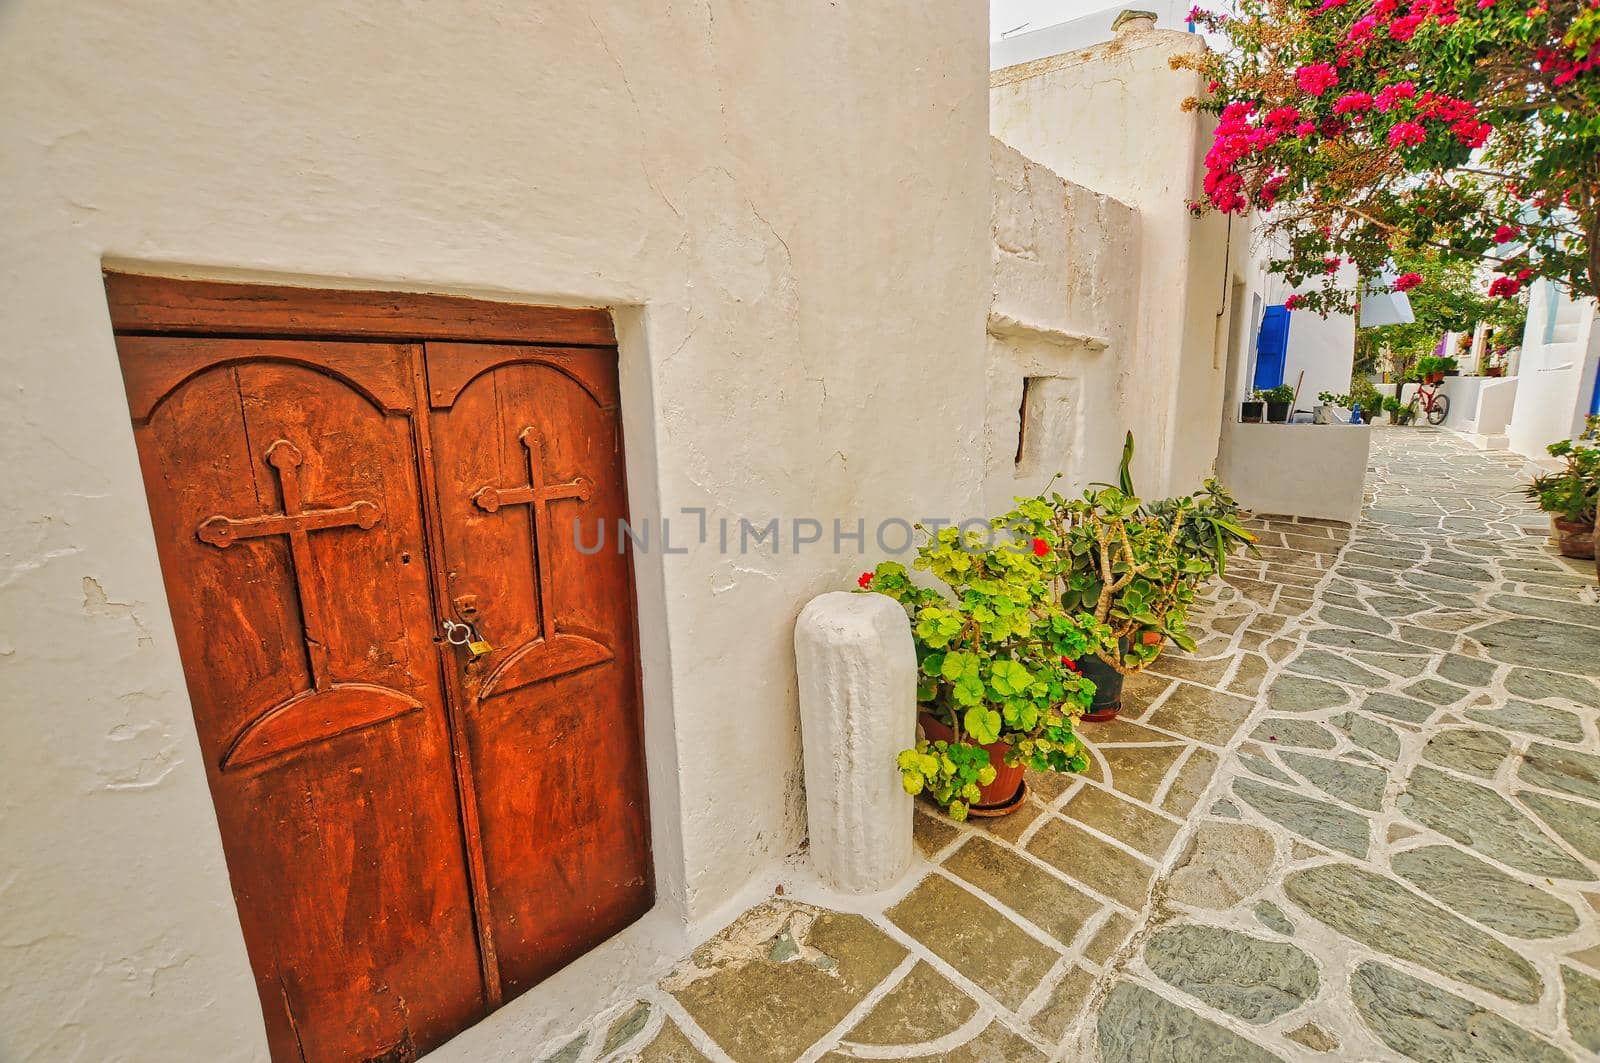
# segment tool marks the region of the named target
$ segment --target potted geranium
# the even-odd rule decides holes
[[[1052,544],[1040,536],[996,542],[973,531],[942,528],[920,547],[914,566],[945,584],[945,592],[917,585],[899,562],[884,562],[859,579],[861,590],[886,594],[900,602],[910,615],[919,668],[918,704],[921,739],[897,758],[906,791],[925,795],[959,821],[973,815],[1001,815],[1019,808],[1026,796],[1023,769],[1074,773],[1087,768],[1087,755],[1075,737],[1074,723],[1088,705],[1095,689],[1072,662],[1108,637],[1103,624],[1063,608],[1054,577],[1060,567]],[[996,519],[992,527],[1003,530],[1006,522]]]
[[[1563,439],[1546,447],[1550,456],[1564,459],[1564,468],[1535,477],[1524,489],[1526,495],[1551,517],[1553,538],[1562,556],[1583,559],[1595,558],[1595,529],[1597,500],[1600,496],[1600,449]]]
[[[1095,485],[1076,500],[1053,494],[1024,501],[1007,519],[1008,524],[1046,541],[1055,553],[1062,604],[1069,613],[1085,613],[1105,629],[1107,636],[1089,647],[1076,665],[1096,686],[1087,721],[1109,720],[1120,712],[1123,679],[1155,661],[1168,641],[1189,652],[1196,647],[1184,624],[1200,586],[1224,572],[1228,553],[1255,540],[1239,522],[1239,505],[1216,480],[1207,480],[1200,492],[1145,504],[1135,495],[1129,470],[1134,447],[1131,432],[1125,441],[1118,485]]]
[[[1264,420],[1265,402],[1259,397],[1261,393],[1257,392],[1252,394],[1251,398],[1242,402],[1241,407],[1241,422],[1246,423],[1260,423]]]

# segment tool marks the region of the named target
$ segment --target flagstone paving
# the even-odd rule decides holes
[[[534,1058],[760,1062],[874,1059],[1009,1061],[1064,1060],[1558,1060],[1598,1058],[1600,1032],[1600,606],[1593,604],[1593,568],[1558,559],[1545,543],[1545,522],[1516,491],[1524,463],[1507,453],[1480,453],[1440,430],[1375,430],[1365,512],[1359,525],[1259,516],[1260,556],[1238,560],[1196,614],[1197,652],[1164,658],[1127,685],[1123,718],[1083,729],[1093,760],[1083,777],[1032,777],[1025,807],[1006,818],[957,825],[919,804],[914,828],[922,862],[879,906],[847,915],[807,901],[804,884],[747,912],[629,1006],[611,1010]]]

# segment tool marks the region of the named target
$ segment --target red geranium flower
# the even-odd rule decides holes
[[[1070,671],[1077,673],[1080,671],[1079,666],[1070,658],[1063,656],[1061,659],[1062,664]]]
[[[1042,538],[1035,537],[1032,541],[1033,552],[1036,556],[1041,557],[1047,556],[1050,551],[1050,546],[1047,541]]]
[[[1285,300],[1284,304],[1285,309],[1292,310],[1303,304],[1304,298],[1298,294],[1291,294]]]
[[[874,577],[873,571],[865,571],[858,577],[858,586],[863,589],[868,588]]]

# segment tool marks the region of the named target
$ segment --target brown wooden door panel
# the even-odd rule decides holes
[[[244,937],[259,988],[273,1060],[327,1063],[409,1062],[635,920],[653,903],[630,557],[617,544],[617,520],[627,517],[613,332],[605,311],[532,308],[431,296],[284,289],[108,276],[110,307],[119,330],[118,345],[162,567]],[[444,617],[471,621],[495,649],[478,659],[439,640]],[[583,517],[587,544],[605,524],[606,549],[586,556],[574,544],[572,518]],[[431,335],[476,341],[524,336],[547,343],[418,342]],[[324,339],[363,334],[408,342]]]
[[[474,622],[495,651],[466,669],[465,695],[493,932],[507,998],[525,989],[645,913],[653,901],[629,557],[615,548],[616,521],[627,514],[613,351],[547,352],[537,348],[478,344],[430,343],[425,346],[439,511],[444,533],[446,578],[453,607],[475,610]],[[602,521],[607,527],[608,549],[587,556],[576,548],[573,519],[581,517],[590,546]]]
[[[396,1050],[402,1059],[439,1042],[483,1013],[484,1003],[444,706],[411,423],[400,389],[409,348],[380,345],[120,337],[138,443],[163,571],[244,934],[256,975],[275,1060],[363,1060]]]

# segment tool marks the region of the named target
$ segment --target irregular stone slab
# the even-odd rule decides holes
[[[1430,678],[1420,680],[1406,687],[1403,692],[1408,696],[1441,706],[1451,704],[1466,696],[1467,691],[1460,687],[1435,679]]]
[[[1137,909],[1142,906],[1148,894],[1153,868],[1121,849],[1058,817],[1050,817],[1028,843],[1028,850],[1074,879],[1126,906]]]
[[[1600,610],[1593,605],[1553,601],[1545,598],[1506,594],[1497,594],[1490,597],[1488,603],[1492,608],[1505,612],[1547,620],[1589,627],[1600,627]],[[1582,587],[1594,581],[1572,580],[1570,585]],[[1523,578],[1522,582],[1535,582]],[[1565,583],[1567,578],[1563,576],[1561,581]]]
[[[1600,800],[1600,757],[1535,742],[1524,756],[1524,760],[1517,773],[1520,780],[1533,785],[1593,800]]]
[[[1273,681],[1267,696],[1267,704],[1272,710],[1280,712],[1312,712],[1335,707],[1349,703],[1350,696],[1343,688],[1323,681],[1290,674],[1283,674]]]
[[[1134,927],[1132,921],[1120,913],[1113,911],[1083,949],[1084,958],[1095,964],[1104,965],[1126,942]]]
[[[1383,636],[1362,631],[1328,628],[1319,628],[1309,632],[1308,639],[1311,643],[1336,649],[1400,655],[1416,655],[1423,652],[1420,648]]]
[[[1592,706],[1600,702],[1600,694],[1593,683],[1583,678],[1545,671],[1523,668],[1514,668],[1506,677],[1506,687],[1510,693],[1526,698],[1538,700],[1552,698],[1558,698],[1583,706]]]
[[[694,951],[688,961],[662,982],[706,1034],[739,1063],[788,1063],[835,1026],[904,959],[906,950],[861,916],[831,912],[791,901],[773,900],[749,910],[724,931]],[[959,939],[976,931],[966,912],[951,915],[948,927],[941,924],[940,940]],[[955,893],[965,892],[941,879]]]
[[[1240,755],[1240,762],[1254,774],[1262,778],[1288,786],[1294,786],[1298,783],[1294,778],[1260,755]]]
[[[1169,787],[1161,806],[1165,811],[1180,817],[1186,817],[1210,783],[1219,762],[1217,754],[1203,747],[1194,746]]]
[[[1052,1043],[1059,1042],[1072,1022],[1079,1016],[1094,986],[1095,976],[1083,966],[1072,966],[1052,990],[1045,1003],[1029,1021],[1031,1026],[1044,1036],[1045,1040]]]
[[[1157,931],[1144,945],[1144,959],[1158,978],[1218,1009],[1250,1023],[1265,1023],[1297,1007],[1314,996],[1320,982],[1313,959],[1294,945],[1257,939],[1231,930],[1197,925],[1177,925]]]
[[[974,1015],[979,1005],[924,961],[918,961],[899,983],[875,1005],[861,1021],[846,1034],[844,1040],[857,1044],[886,1045],[913,1045],[943,1037],[956,1031]]]
[[[710,1063],[709,1059],[696,1049],[675,1023],[668,1019],[652,1041],[637,1056],[638,1063]]]
[[[1250,736],[1260,742],[1270,742],[1278,745],[1322,749],[1334,749],[1338,744],[1334,735],[1315,722],[1299,719],[1270,717],[1263,720]]]
[[[1352,976],[1351,995],[1362,1021],[1390,1048],[1420,1063],[1556,1063],[1571,1063],[1567,1055],[1545,1041],[1469,1001],[1379,963],[1368,961],[1359,965]]]
[[[1404,793],[1399,798],[1399,808],[1412,819],[1476,851],[1529,874],[1592,882],[1594,876],[1550,840],[1533,821],[1514,808],[1504,797],[1487,788],[1460,780],[1434,769],[1419,765],[1413,770]]]
[[[1167,896],[1178,903],[1218,910],[1229,908],[1261,887],[1275,860],[1276,850],[1271,834],[1260,828],[1249,824],[1205,821],[1197,828],[1183,854],[1178,858],[1167,880]]]
[[[1347,712],[1331,718],[1328,722],[1346,734],[1353,743],[1389,761],[1397,760],[1400,752],[1400,743],[1398,735],[1392,728],[1359,714]]]
[[[1579,928],[1579,919],[1571,907],[1558,898],[1510,876],[1499,869],[1452,846],[1436,845],[1411,849],[1391,857],[1392,870],[1450,908],[1490,928],[1519,938],[1536,939],[1564,936]]]
[[[1237,806],[1231,801],[1224,798],[1214,803],[1211,809],[1211,815],[1231,819],[1239,819],[1241,814]]]
[[[1370,843],[1370,823],[1365,817],[1338,806],[1276,787],[1241,778],[1233,782],[1233,792],[1257,811],[1288,829],[1325,847],[1360,858],[1366,858]]]
[[[1179,824],[1105,790],[1092,786],[1085,786],[1074,795],[1063,808],[1061,814],[1067,818],[1104,833],[1152,857],[1163,856],[1177,833]]]
[[[1510,751],[1510,742],[1502,735],[1489,731],[1452,729],[1438,732],[1429,739],[1422,751],[1422,758],[1431,763],[1484,778],[1492,777]]]
[[[1435,707],[1414,699],[1384,692],[1370,694],[1360,706],[1364,711],[1411,723],[1418,724],[1426,722],[1435,711]]]
[[[1438,673],[1445,678],[1469,688],[1481,688],[1490,683],[1496,670],[1492,663],[1459,654],[1446,654],[1440,660],[1437,667]]]
[[[975,1037],[960,1046],[932,1054],[895,1057],[908,1063],[1004,1063],[1042,1063],[1047,1057],[996,1021],[991,1024]],[[832,1051],[820,1058],[827,1063],[859,1063],[860,1057]]]
[[[1316,1052],[1329,1052],[1339,1047],[1339,1040],[1317,1024],[1309,1022],[1285,1033],[1285,1037]]]
[[[1503,729],[1571,743],[1581,742],[1585,736],[1580,717],[1572,712],[1513,699],[1498,711],[1481,708],[1467,710],[1464,714],[1467,718]]]
[[[541,1063],[577,1063],[589,1038],[589,1032],[580,1034],[560,1049],[545,1058]]]
[[[1334,627],[1358,630],[1381,635],[1388,635],[1394,631],[1394,627],[1389,621],[1366,611],[1325,605],[1318,613],[1319,620]]]
[[[1284,881],[1284,891],[1290,900],[1320,922],[1372,948],[1513,1001],[1533,1004],[1539,999],[1543,983],[1529,962],[1488,934],[1442,908],[1413,894],[1394,880],[1351,864],[1328,864],[1292,872]]]
[[[1600,820],[1593,808],[1574,801],[1528,791],[1517,793],[1518,799],[1528,806],[1564,840],[1590,860],[1600,861]]]
[[[1352,652],[1352,657],[1359,662],[1401,678],[1413,678],[1422,674],[1429,664],[1429,658],[1420,656],[1399,656],[1360,652]]]
[[[943,849],[960,834],[960,830],[951,822],[941,815],[920,810],[913,818],[913,838],[918,849],[926,856],[931,857]]]
[[[1101,910],[1101,903],[1041,869],[1014,852],[982,837],[974,837],[947,859],[943,865],[947,870],[982,890],[1065,945],[1070,945],[1084,924]]]
[[[1367,605],[1383,616],[1394,618],[1414,615],[1431,607],[1429,603],[1410,596],[1388,595],[1378,595],[1367,599]]]
[[[1447,562],[1436,560],[1420,566],[1420,571],[1473,583],[1485,583],[1493,580],[1493,575],[1489,570],[1478,565]]]
[[[1287,766],[1327,793],[1357,807],[1371,811],[1380,811],[1388,776],[1384,771],[1339,760],[1312,756],[1287,750],[1279,754]]]
[[[1268,672],[1267,662],[1260,656],[1253,654],[1244,654],[1239,657],[1238,664],[1233,677],[1227,685],[1227,689],[1241,694],[1254,695],[1259,692]]]
[[[1561,971],[1565,999],[1563,1011],[1568,1030],[1575,1041],[1588,1051],[1600,1053],[1600,981],[1563,965]]]
[[[1263,899],[1255,905],[1253,910],[1258,920],[1269,929],[1286,936],[1292,935],[1294,928],[1293,924],[1277,905]]]
[[[1236,1063],[1271,1063],[1281,1058],[1237,1034],[1130,981],[1120,981],[1111,989],[1098,1016],[1097,1031],[1102,1063],[1149,1063],[1155,1059],[1170,1063],[1217,1063],[1220,1059]]]
[[[1505,663],[1588,676],[1600,676],[1600,629],[1535,619],[1503,620],[1475,630],[1472,635],[1483,647],[1490,658]]]
[[[1188,683],[1179,682],[1162,704],[1145,719],[1146,723],[1210,745],[1225,745],[1234,735],[1254,708],[1254,700],[1214,691]]]
[[[931,875],[885,914],[893,923],[1013,1011],[1053,967],[1057,954],[978,898],[938,875]]]
[[[639,1001],[612,1022],[608,1029],[601,1051],[602,1056],[608,1054],[620,1048],[640,1033],[648,1024],[652,1008],[647,1002]]]
[[[1185,745],[1126,747],[1101,745],[1099,750],[1110,770],[1111,784],[1115,789],[1139,801],[1152,802],[1172,765],[1182,756],[1186,749]]]
[[[1321,649],[1306,649],[1289,661],[1287,668],[1293,672],[1369,688],[1382,688],[1389,682],[1382,676],[1348,659]]]
[[[1400,638],[1405,642],[1435,650],[1447,650],[1453,647],[1456,640],[1454,635],[1417,626],[1401,625],[1398,632]]]

